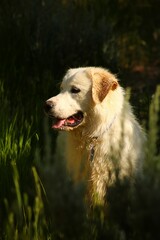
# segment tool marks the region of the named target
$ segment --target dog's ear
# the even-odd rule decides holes
[[[118,82],[114,75],[109,72],[105,70],[101,71],[96,71],[92,72],[92,96],[93,100],[95,103],[99,103],[102,102],[107,95],[110,90],[113,91],[118,87]]]

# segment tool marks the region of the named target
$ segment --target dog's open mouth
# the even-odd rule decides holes
[[[54,118],[52,126],[53,129],[62,129],[62,130],[68,127],[72,128],[78,126],[83,120],[83,113],[80,111],[77,112],[77,113],[71,116],[70,116],[67,118],[66,119]]]

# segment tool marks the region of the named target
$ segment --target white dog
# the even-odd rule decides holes
[[[125,177],[132,179],[141,171],[143,159],[143,144],[145,138],[140,126],[133,115],[131,107],[128,102],[124,99],[124,90],[119,84],[115,76],[105,69],[96,67],[69,69],[61,84],[61,92],[56,96],[49,99],[45,102],[45,110],[49,117],[53,118],[53,129],[63,130],[67,131],[67,141],[66,156],[68,169],[73,176],[75,181],[79,181],[83,180],[87,181],[90,194],[90,198],[102,201],[106,193],[107,187],[114,183],[117,175],[122,179]]]

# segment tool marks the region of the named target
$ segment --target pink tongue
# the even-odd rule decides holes
[[[65,121],[65,119],[62,119],[58,121],[52,125],[52,129],[53,128],[57,129],[62,127],[64,125]]]
[[[71,117],[67,119],[67,123],[73,124],[75,121],[76,120],[72,117]]]

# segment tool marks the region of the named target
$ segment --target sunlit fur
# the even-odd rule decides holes
[[[89,195],[90,199],[97,199],[102,203],[107,190],[107,187],[114,183],[116,174],[117,174],[120,179],[127,177],[132,180],[141,172],[143,159],[143,145],[145,137],[132,111],[130,104],[124,99],[124,89],[120,86],[116,77],[107,70],[101,68],[91,67],[87,67],[84,68],[69,69],[62,82],[60,94],[50,99],[48,99],[54,103],[53,115],[60,118],[66,118],[71,115],[80,110],[84,113],[84,119],[81,125],[76,128],[66,128],[67,132],[66,147],[66,158],[68,170],[73,177],[75,182],[83,181],[87,182]],[[72,85],[73,85],[81,89],[80,93],[76,94],[71,94],[70,89]]]

